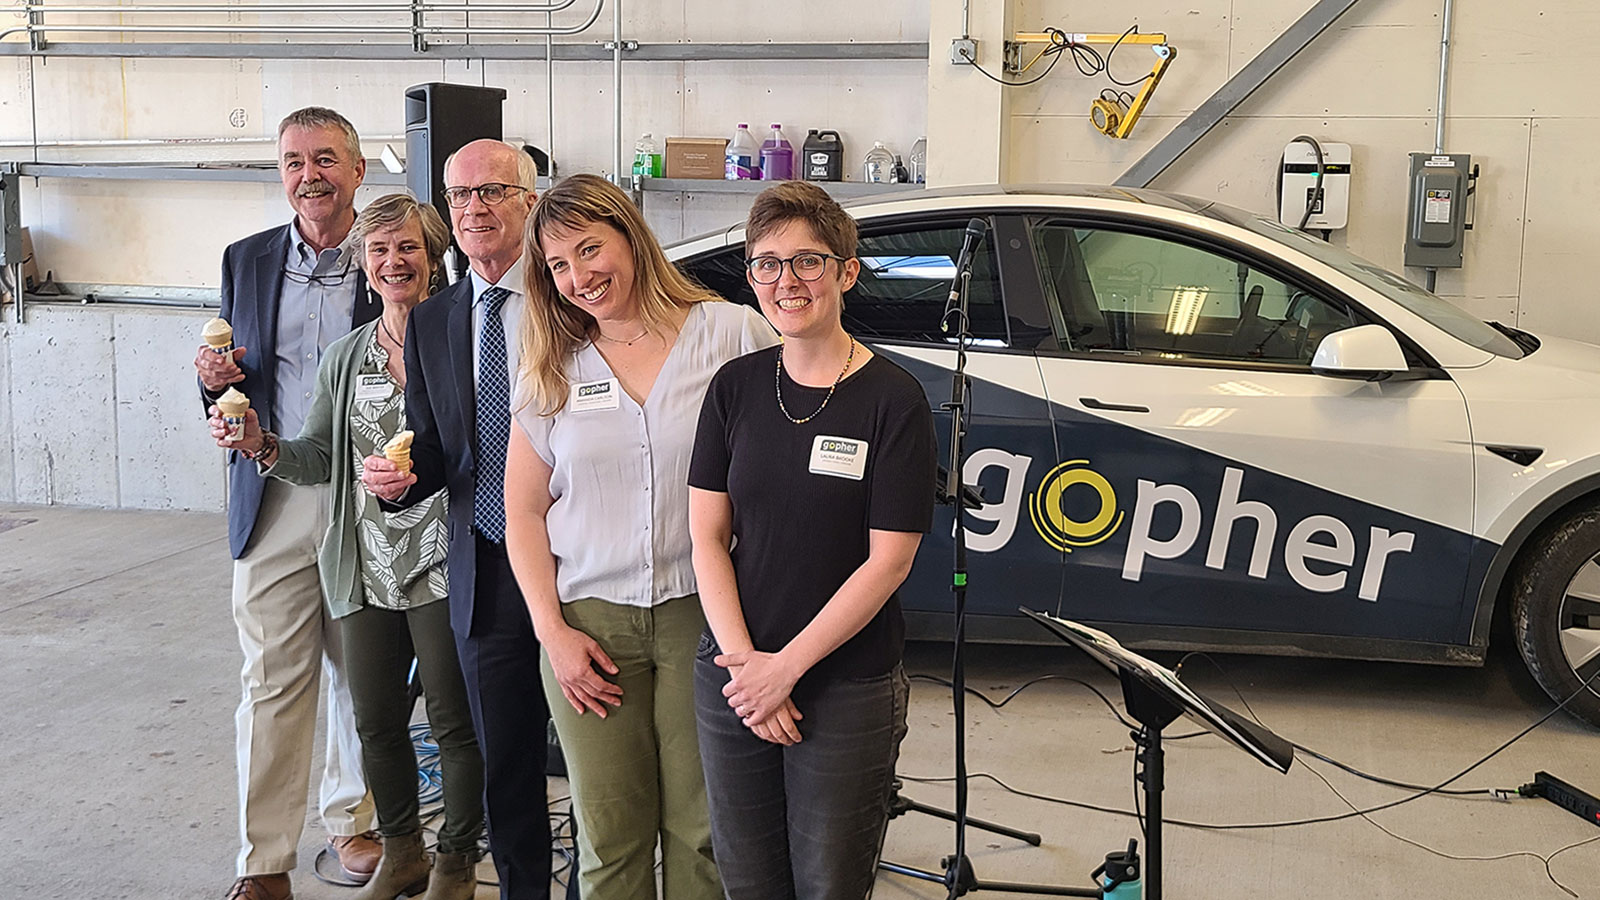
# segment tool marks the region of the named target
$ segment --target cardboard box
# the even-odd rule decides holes
[[[26,288],[30,290],[38,286],[41,282],[29,231],[27,227],[20,228],[23,265],[23,277]]]
[[[725,176],[726,150],[729,140],[724,138],[696,138],[670,137],[666,140],[665,165],[665,177],[672,178],[722,180]]]

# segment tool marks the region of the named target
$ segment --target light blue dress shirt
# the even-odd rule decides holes
[[[283,276],[277,329],[276,420],[271,426],[280,435],[291,436],[299,433],[311,404],[318,365],[327,346],[351,331],[358,277],[353,246],[348,238],[340,246],[317,252],[304,240],[297,223],[291,224],[291,240],[284,263],[286,271],[316,278],[305,283],[287,275]]]

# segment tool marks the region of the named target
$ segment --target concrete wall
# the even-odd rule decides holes
[[[272,159],[276,122],[288,111],[309,104],[331,105],[348,116],[364,136],[369,158],[388,142],[404,153],[402,90],[428,80],[507,87],[505,133],[551,149],[562,174],[611,171],[613,84],[610,62],[562,62],[555,65],[555,135],[547,133],[544,62],[392,62],[64,58],[0,60],[0,142],[197,138],[268,138],[251,143],[138,147],[40,148],[36,158],[47,161]],[[101,307],[37,307],[23,325],[0,325],[0,500],[157,508],[222,509],[222,459],[205,434],[189,363],[205,313]],[[727,136],[740,121],[759,131],[778,121],[797,145],[810,127],[839,130],[852,160],[880,139],[904,154],[927,127],[925,61],[626,63],[624,71],[624,144],[628,160],[638,134]],[[65,282],[216,288],[221,251],[231,240],[286,221],[291,214],[278,185],[24,179],[23,210],[40,266]],[[727,4],[705,0],[624,0],[624,38],[643,42],[922,41],[928,34],[929,6],[920,0],[887,0],[866,15],[854,0],[812,0],[804,4]],[[665,242],[741,220],[749,197],[668,193],[648,195],[645,214]],[[610,6],[599,24],[575,43],[610,39]],[[0,147],[0,159],[34,159],[32,148]],[[357,196],[360,205],[388,189],[365,186]]]
[[[867,9],[850,0],[733,5],[703,0],[627,1],[625,37],[648,42],[930,40],[929,60],[795,63],[733,62],[629,63],[624,82],[624,143],[640,134],[724,135],[738,122],[783,121],[792,140],[812,126],[844,132],[849,173],[874,138],[904,152],[919,134],[930,136],[930,183],[1112,181],[1313,4],[1313,0],[1135,0],[1096,7],[1059,0],[1009,0],[970,4],[970,31],[980,42],[980,61],[998,72],[1000,40],[1016,30],[1120,31],[1129,24],[1166,32],[1181,52],[1131,141],[1115,142],[1090,129],[1086,110],[1105,82],[1078,76],[1067,58],[1038,86],[1003,89],[948,61],[949,42],[962,31],[961,0],[893,0]],[[1545,333],[1600,341],[1588,271],[1600,185],[1584,156],[1600,136],[1580,48],[1600,36],[1600,9],[1590,0],[1549,0],[1535,8],[1488,0],[1457,0],[1446,150],[1472,153],[1484,171],[1464,270],[1441,272],[1439,290],[1475,313]],[[269,136],[282,113],[311,102],[339,107],[368,137],[398,136],[403,127],[400,91],[412,83],[436,80],[505,85],[507,133],[551,146],[564,173],[611,168],[611,69],[607,62],[558,63],[554,143],[544,128],[544,63],[152,60],[61,59],[0,61],[0,141],[29,140],[37,114],[39,140]],[[222,502],[220,467],[190,402],[188,361],[203,314],[43,308],[31,322],[0,331],[0,499],[216,509]],[[1153,185],[1265,212],[1273,209],[1276,161],[1286,140],[1302,132],[1352,145],[1356,164],[1350,227],[1332,239],[1389,268],[1400,269],[1407,152],[1432,149],[1442,0],[1363,0]],[[214,287],[219,253],[230,240],[285,220],[290,214],[277,186],[44,180],[25,184],[23,209],[42,265],[66,281]],[[666,241],[741,219],[748,198],[701,194],[650,194],[645,213]],[[41,159],[270,158],[271,143],[231,147],[40,151]],[[1125,46],[1114,61],[1124,80],[1145,71],[1149,52]],[[43,401],[57,390],[82,390],[80,423]],[[608,21],[585,40],[608,39]],[[33,155],[0,148],[0,158]]]
[[[1600,317],[1589,267],[1599,231],[1593,211],[1600,202],[1600,178],[1584,158],[1600,135],[1582,55],[1565,50],[1600,39],[1600,7],[1591,0],[1553,0],[1533,6],[1487,0],[1456,0],[1444,149],[1470,153],[1481,167],[1475,231],[1468,234],[1464,268],[1439,272],[1438,291],[1477,315],[1545,333],[1600,343]],[[1433,150],[1443,0],[1362,0],[1151,185],[1268,213],[1275,208],[1276,162],[1286,142],[1299,133],[1352,145],[1354,168],[1350,223],[1332,241],[1421,283],[1422,271],[1402,269],[1408,152]],[[1144,31],[1165,31],[1180,52],[1130,141],[1113,141],[1091,130],[1087,107],[1105,81],[1077,76],[1065,58],[1050,77],[1035,87],[1013,89],[1009,114],[1009,176],[1015,181],[1112,181],[1312,5],[1311,0],[1133,0],[1092,13],[1062,0],[1016,0],[1015,30],[1120,31],[1136,21]],[[1151,64],[1146,50],[1119,48],[1114,69],[1124,81],[1137,76]]]

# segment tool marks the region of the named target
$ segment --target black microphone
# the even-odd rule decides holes
[[[973,217],[967,224],[964,241],[955,265],[955,276],[947,301],[947,310],[955,307],[959,299],[962,273],[970,268],[973,254],[988,228],[985,218]],[[948,331],[948,320],[943,325],[942,330]]]

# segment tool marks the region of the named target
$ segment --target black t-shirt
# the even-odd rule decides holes
[[[837,590],[869,557],[869,529],[926,533],[931,526],[937,465],[932,413],[919,383],[901,367],[877,355],[840,384],[822,412],[804,424],[794,424],[780,410],[773,386],[779,348],[774,347],[731,360],[715,374],[703,405],[689,474],[690,486],[729,494],[733,516],[733,561],[743,613],[756,650],[778,652],[816,616]],[[810,670],[795,690],[822,679],[875,676],[891,670],[903,657],[904,621],[897,596],[892,594],[877,615],[860,631]],[[820,407],[828,389],[801,386],[782,373],[783,399],[791,414],[802,418]]]

